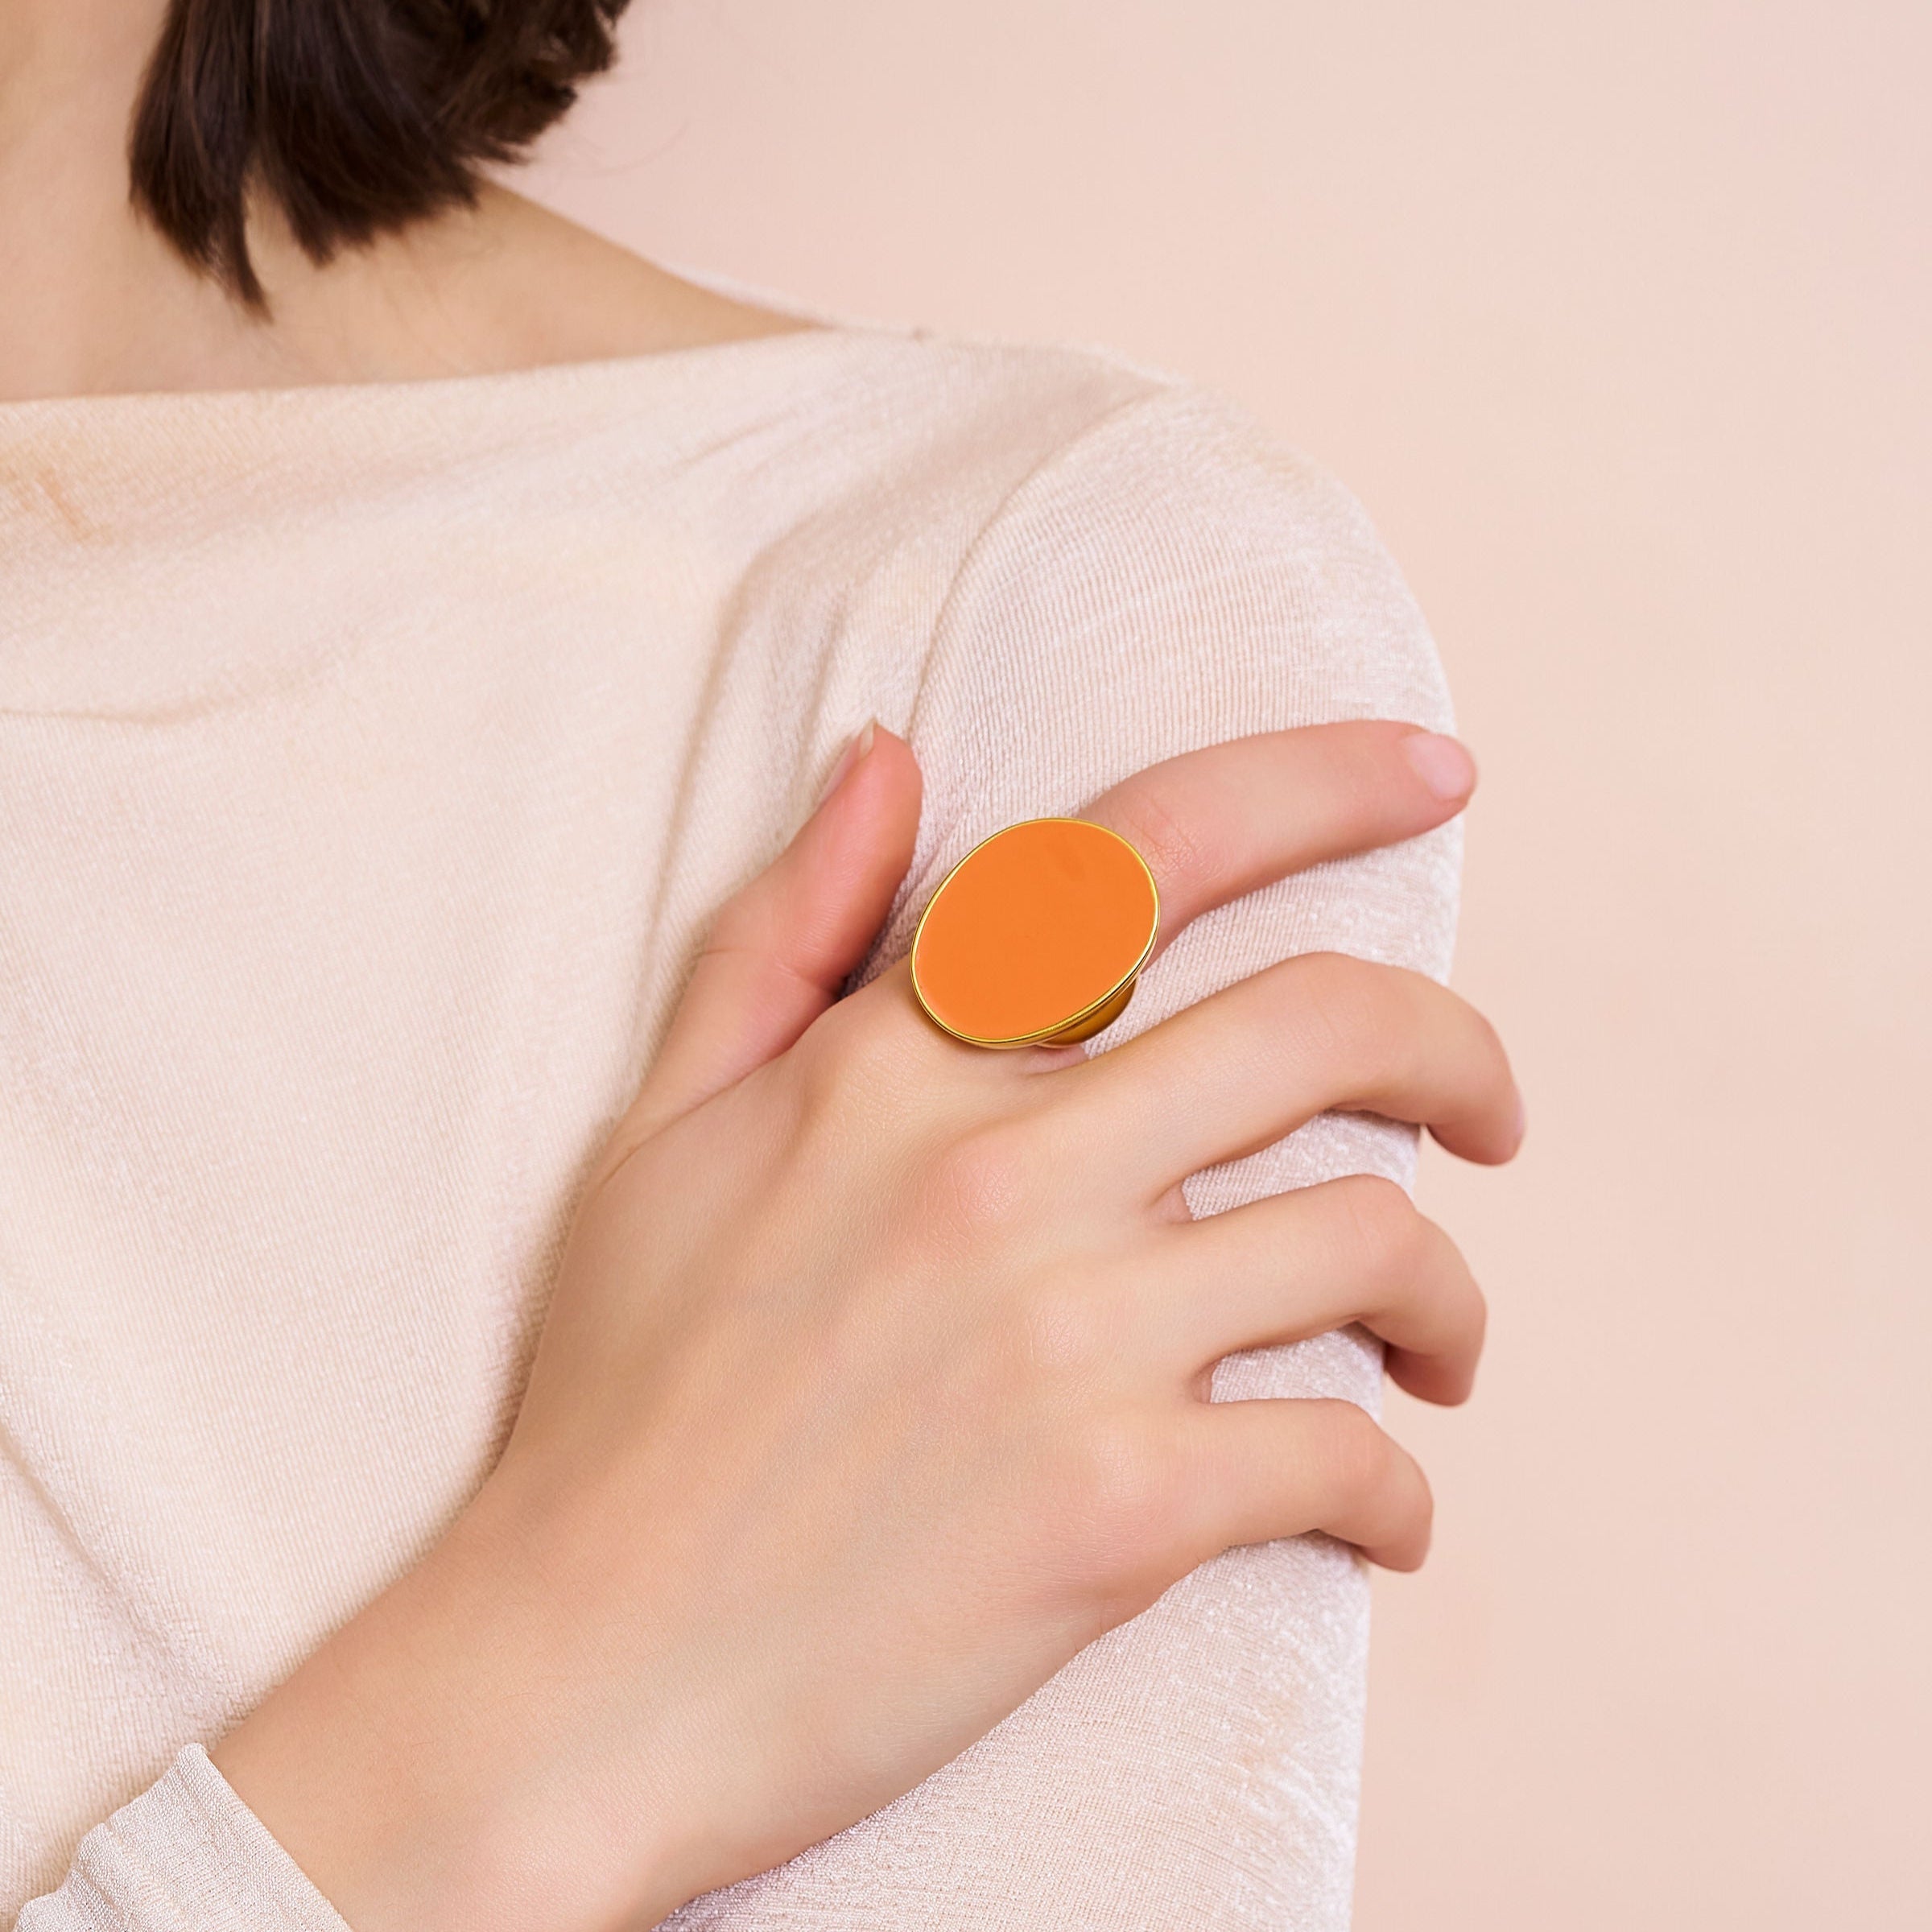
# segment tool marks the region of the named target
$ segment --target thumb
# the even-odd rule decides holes
[[[819,806],[779,858],[722,906],[622,1134],[632,1145],[788,1049],[834,999],[881,927],[912,857],[923,788],[916,761],[905,741],[871,722],[849,744]]]

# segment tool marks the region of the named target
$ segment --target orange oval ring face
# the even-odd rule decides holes
[[[913,987],[923,1009],[943,1030],[976,1046],[1010,1047],[1085,1038],[1122,1009],[1154,943],[1158,921],[1158,895],[1152,875],[1134,847],[1106,828],[1077,819],[1048,818],[1021,822],[993,835],[966,855],[941,883],[922,918],[911,954]]]

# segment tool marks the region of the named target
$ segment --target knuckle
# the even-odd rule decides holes
[[[1124,1416],[1091,1418],[1079,1430],[1067,1456],[1062,1507],[1065,1519],[1061,1533],[1080,1558],[1088,1581],[1104,1594],[1136,1596],[1164,1587],[1181,1514],[1180,1484],[1173,1459],[1162,1453],[1150,1430]]]
[[[894,1051],[902,1033],[897,1001],[883,997],[869,987],[832,1004],[823,1015],[827,1046],[861,1072],[869,1071],[881,1057]]]
[[[719,907],[706,937],[703,951],[705,955],[727,953],[758,944],[767,936],[768,922],[763,915],[765,894],[760,890],[764,882],[761,878],[737,890]]]
[[[817,1017],[790,1051],[807,1098],[822,1106],[840,1108],[856,1100],[870,1102],[881,1095],[895,1093],[903,1084],[908,1054],[902,1018],[892,999],[878,997],[870,987],[832,1004]]]
[[[1431,1533],[1435,1511],[1434,1495],[1426,1479],[1418,1470],[1405,1509],[1406,1528],[1420,1552],[1426,1554]]]
[[[1471,1278],[1468,1282],[1461,1317],[1464,1344],[1472,1362],[1480,1357],[1485,1344],[1488,1323],[1488,1301],[1480,1287]]]
[[[1515,1076],[1505,1042],[1493,1023],[1477,1009],[1471,1006],[1468,1009],[1476,1026],[1479,1059],[1484,1082],[1498,1105],[1513,1113],[1520,1104]]]
[[[1444,990],[1439,993],[1439,1024],[1447,1041],[1452,1042],[1457,1084],[1471,1102],[1486,1107],[1504,1107],[1514,1092],[1515,1084],[1506,1049],[1496,1027],[1477,1008],[1457,995]]]
[[[1395,1468],[1393,1443],[1377,1423],[1358,1405],[1340,1398],[1324,1401],[1315,1437],[1315,1451],[1324,1488],[1352,1505],[1371,1497],[1389,1484]]]
[[[1448,995],[1463,1018],[1479,1056],[1492,1071],[1508,1069],[1507,1053],[1500,1034],[1488,1018],[1470,1002],[1454,994]]]
[[[1396,1286],[1414,1271],[1420,1260],[1425,1231],[1422,1217],[1400,1184],[1377,1174],[1350,1176],[1335,1184],[1344,1224],[1344,1240],[1352,1261],[1373,1283],[1386,1287]]]
[[[976,1126],[945,1141],[931,1157],[923,1180],[927,1206],[941,1225],[958,1234],[975,1235],[999,1231],[1021,1220],[1034,1199],[1040,1167],[1028,1137],[1015,1122],[1004,1121]]]
[[[1313,1036],[1318,1053],[1342,1075],[1378,1084],[1399,1060],[1403,1029],[1389,995],[1387,969],[1339,953],[1307,955],[1301,961],[1298,1013],[1302,1023]]]
[[[1488,1307],[1486,1296],[1464,1257],[1443,1231],[1432,1223],[1426,1223],[1430,1237],[1443,1250],[1447,1265],[1443,1269],[1459,1337],[1473,1356],[1480,1352],[1488,1327]]]
[[[1144,774],[1120,799],[1113,816],[1115,828],[1137,848],[1154,873],[1163,894],[1178,894],[1215,879],[1224,869],[1225,860],[1214,833],[1216,815],[1184,815],[1159,778]]]
[[[803,1083],[815,1092],[829,1092],[839,1080],[843,1067],[857,1046],[865,1022],[861,1001],[848,999],[836,1002],[818,1014],[792,1046],[786,1057]]]

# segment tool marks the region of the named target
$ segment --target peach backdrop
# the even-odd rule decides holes
[[[1441,1500],[1438,1554],[1422,1576],[1380,1584],[1357,1924],[1366,1932],[1661,1932],[1932,1926],[1927,1400],[1932,962],[1928,634],[1928,345],[1932,344],[1932,8],[1842,0],[1626,0],[1617,6],[1369,0],[1319,7],[1261,0],[637,0],[624,72],[592,98],[535,171],[538,192],[646,252],[846,312],[1106,345],[1236,394],[1352,483],[1376,515],[1432,617],[1486,781],[1472,820],[1459,983],[1506,1026],[1533,1103],[1530,1149],[1502,1175],[1426,1165],[1424,1196],[1461,1236],[1492,1294],[1492,1352],[1473,1408],[1442,1418],[1397,1401],[1393,1423],[1430,1462]]]

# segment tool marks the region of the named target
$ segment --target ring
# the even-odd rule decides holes
[[[942,880],[921,917],[911,949],[911,980],[921,1009],[944,1033],[988,1049],[1070,1044],[1096,1034],[1125,1010],[1154,943],[1159,915],[1158,886],[1143,857],[1129,842],[1102,826],[1068,817],[1023,820],[994,833],[970,850]]]

